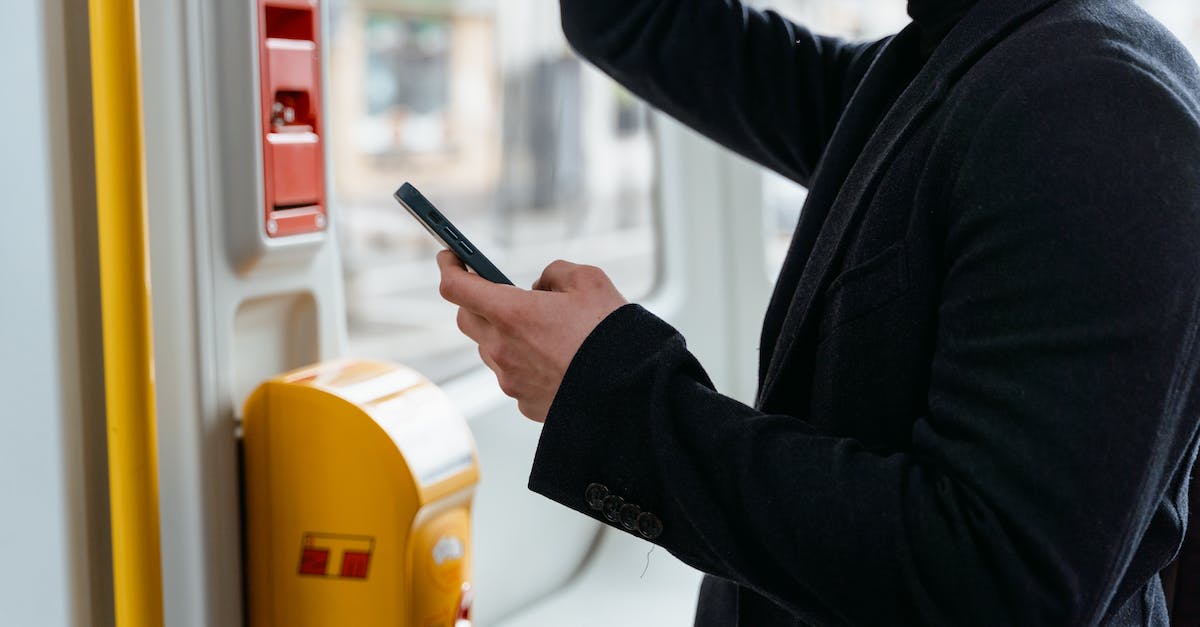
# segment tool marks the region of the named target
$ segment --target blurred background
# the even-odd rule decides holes
[[[547,263],[559,257],[603,267],[630,300],[646,296],[655,286],[658,266],[655,201],[655,142],[647,107],[605,76],[576,57],[563,39],[555,0],[338,0],[331,5],[330,111],[335,202],[339,209],[351,353],[407,362],[440,381],[470,369],[478,359],[454,325],[454,309],[438,298],[432,269],[436,243],[391,200],[391,192],[404,181],[413,182],[519,285],[529,285]],[[776,10],[820,32],[856,39],[878,38],[897,31],[908,22],[902,0],[781,0],[754,4]],[[806,195],[803,187],[765,170],[762,175],[765,272],[775,276]],[[1178,0],[1146,0],[1143,5],[1171,28],[1194,52],[1200,49],[1200,4]]]

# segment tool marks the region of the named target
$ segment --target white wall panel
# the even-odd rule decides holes
[[[7,625],[111,625],[111,579],[109,563],[102,395],[95,276],[94,204],[91,178],[90,97],[86,66],[86,15],[73,0],[0,3],[0,69],[6,96],[0,100],[0,117],[6,125],[0,147],[0,299],[0,509],[0,623]]]

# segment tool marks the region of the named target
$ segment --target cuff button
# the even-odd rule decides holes
[[[619,517],[619,513],[622,507],[625,503],[623,498],[614,495],[610,495],[603,500],[602,507],[602,511],[605,518],[611,522],[616,522]]]
[[[592,483],[587,488],[585,492],[585,499],[591,509],[599,511],[603,506],[604,499],[609,496],[609,491],[606,486],[598,483]]]
[[[637,518],[636,522],[638,534],[648,540],[652,540],[660,536],[663,530],[663,526],[661,520],[654,514],[647,512],[642,512]]]
[[[635,531],[637,528],[637,520],[641,512],[640,508],[636,505],[627,503],[620,508],[619,513],[619,520],[622,527],[629,531]]]

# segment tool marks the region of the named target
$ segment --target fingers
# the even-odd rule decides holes
[[[546,291],[565,291],[565,287],[571,274],[580,265],[559,259],[553,262],[544,269],[542,274],[534,284],[532,289]]]
[[[546,401],[537,401],[518,399],[518,411],[526,417],[536,422],[543,423],[546,419],[550,406],[550,402]]]
[[[457,325],[461,332],[469,338],[478,344],[485,340],[490,335],[492,327],[487,319],[467,309],[459,307],[457,318]]]
[[[496,377],[498,385],[502,393],[511,398],[516,399],[520,397],[522,391],[517,384],[518,380],[505,370],[504,366],[499,362],[496,356],[480,345],[478,349],[478,353],[481,359],[489,369],[493,372]]]
[[[437,262],[441,273],[440,294],[447,301],[486,317],[497,310],[498,306],[508,303],[515,295],[512,286],[495,284],[467,271],[466,266],[450,251],[444,250],[437,253]]]
[[[607,277],[600,269],[593,266],[582,265],[562,260],[557,260],[546,266],[540,278],[533,284],[533,289],[547,291],[567,291],[573,287],[577,287],[584,281],[590,282],[598,275],[602,277],[607,281]]]
[[[487,352],[480,345],[477,349],[478,354],[486,366],[499,377],[500,371],[499,367]]]
[[[441,249],[437,254],[435,259],[439,266],[439,268],[443,269],[448,266],[456,266],[466,272],[466,266],[452,251],[445,249]]]

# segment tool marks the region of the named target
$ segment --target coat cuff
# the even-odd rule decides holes
[[[635,522],[640,512],[652,513],[660,499],[649,490],[659,483],[646,474],[656,474],[652,453],[645,445],[649,424],[649,398],[658,363],[674,344],[682,345],[682,338],[675,329],[640,306],[631,304],[619,308],[602,321],[585,340],[569,365],[552,404],[541,433],[528,484],[530,489],[590,517],[643,538],[654,539],[661,533],[661,522],[656,533],[652,526],[658,521],[643,516],[641,529]],[[608,517],[598,498],[617,496],[622,501],[609,500]],[[638,509],[624,508],[626,524],[622,525],[621,510],[626,503]]]

